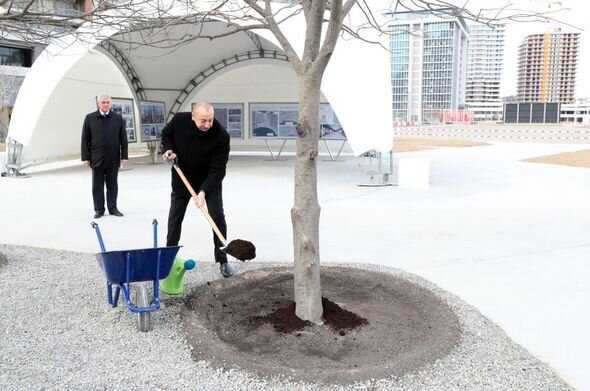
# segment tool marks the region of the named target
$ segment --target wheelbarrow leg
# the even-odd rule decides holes
[[[120,291],[120,287],[118,284],[115,291],[115,296],[113,300],[112,285],[113,284],[107,281],[107,290],[108,302],[113,308],[117,307],[119,296]]]
[[[113,301],[112,308],[117,307],[119,296],[121,290],[120,285],[117,285],[115,292],[114,303]]]
[[[113,306],[113,302],[112,287],[112,283],[111,283],[107,281],[107,289],[108,303],[112,306]]]

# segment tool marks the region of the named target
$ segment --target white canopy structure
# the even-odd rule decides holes
[[[72,37],[49,46],[33,64],[21,88],[14,107],[8,138],[24,145],[24,161],[40,161],[79,155],[81,125],[85,114],[95,109],[94,97],[100,93],[107,93],[114,97],[132,98],[136,101],[164,101],[168,119],[176,112],[190,110],[191,102],[200,98],[219,103],[278,102],[298,102],[298,83],[294,72],[273,36],[267,31],[243,32],[212,40],[198,39],[178,46],[169,44],[193,29],[199,28],[202,35],[218,35],[228,29],[225,22],[207,21],[196,26],[191,24],[174,26],[151,37],[151,44],[139,46],[128,43],[140,41],[131,33],[121,33],[115,29],[105,32],[103,27],[98,36],[90,23],[79,30],[88,32],[83,39]],[[381,47],[356,40],[340,40],[323,79],[322,92],[345,129],[348,141],[356,156],[371,150],[389,152],[392,146],[391,125],[391,93],[389,53]],[[290,20],[284,30],[293,47],[302,52],[305,24],[302,16]],[[231,142],[246,145],[254,141],[247,138]],[[214,84],[223,87],[214,90],[207,87]],[[111,60],[116,68],[106,63]]]

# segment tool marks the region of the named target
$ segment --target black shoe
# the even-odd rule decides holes
[[[224,262],[226,263],[220,263],[220,271],[223,277],[228,278],[232,276],[233,276],[234,272],[233,268],[230,266],[228,262]]]
[[[112,211],[109,211],[109,214],[112,215],[120,217],[121,217],[125,216],[117,209],[116,209]]]
[[[94,214],[94,218],[96,219],[101,218],[104,214],[104,212],[101,213],[97,212]]]

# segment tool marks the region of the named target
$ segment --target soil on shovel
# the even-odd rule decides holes
[[[224,250],[226,253],[234,257],[239,260],[244,261],[254,259],[256,256],[256,249],[253,243],[241,239],[237,239],[231,241]]]
[[[326,267],[321,270],[324,317],[324,325],[316,325],[296,318],[293,297],[293,268],[267,268],[236,275],[230,279],[216,280],[198,287],[188,295],[182,310],[183,328],[195,360],[205,360],[216,368],[238,368],[267,377],[288,376],[300,381],[347,384],[354,382],[402,375],[430,364],[448,354],[460,339],[461,331],[457,317],[449,306],[429,290],[396,276],[352,268]]]

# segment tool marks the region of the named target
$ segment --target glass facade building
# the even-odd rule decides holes
[[[442,110],[463,108],[465,101],[466,67],[468,28],[461,18],[445,16],[443,12],[438,13],[414,12],[392,13],[389,28],[390,36],[392,92],[393,104],[392,111],[394,123],[402,124],[411,123],[439,123]]]
[[[453,109],[453,103],[452,95],[453,91],[453,52],[454,30],[452,22],[440,22],[436,23],[425,23],[423,27],[424,31],[423,42],[423,56],[422,77],[423,81],[422,90],[422,101],[423,121],[428,123],[437,122],[440,111],[444,109]]]
[[[390,33],[397,39],[391,39],[389,45],[391,56],[391,72],[392,86],[393,116],[394,120],[400,121],[403,117],[404,121],[408,115],[409,79],[409,57],[410,53],[409,49],[410,35],[407,25],[397,25],[395,26],[390,26]]]

